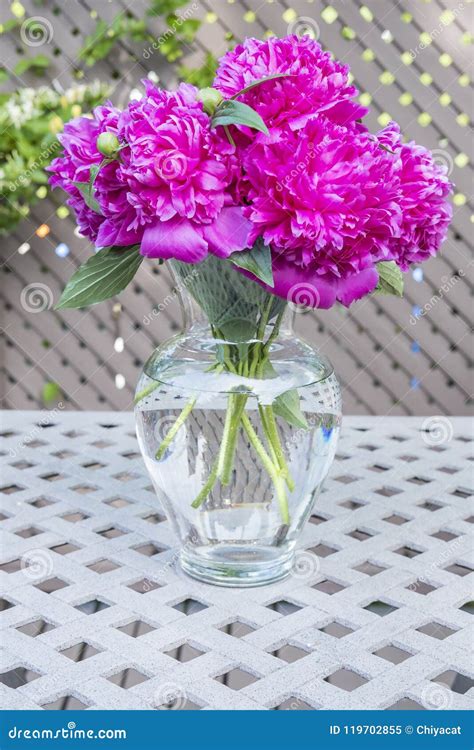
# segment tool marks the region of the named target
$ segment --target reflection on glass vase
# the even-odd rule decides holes
[[[341,418],[340,387],[329,362],[314,348],[292,333],[292,313],[285,301],[270,295],[225,262],[211,256],[196,267],[171,261],[185,316],[185,331],[158,347],[146,363],[137,386],[135,402],[137,432],[140,448],[157,494],[181,543],[180,562],[186,573],[205,582],[230,586],[253,586],[281,580],[291,572],[296,542],[312,509],[335,454]]]

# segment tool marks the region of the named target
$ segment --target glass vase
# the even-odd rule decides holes
[[[293,310],[284,302],[236,271],[230,262],[211,257],[195,266],[170,261],[184,313],[184,331],[158,347],[145,364],[137,386],[135,401],[136,426],[140,449],[158,497],[180,541],[180,565],[190,575],[208,583],[230,586],[252,586],[276,582],[291,573],[297,540],[313,508],[335,454],[341,418],[340,387],[329,362],[314,347],[296,336],[292,328]]]

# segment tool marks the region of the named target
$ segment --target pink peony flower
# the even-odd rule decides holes
[[[99,214],[87,206],[79,190],[73,183],[78,182],[89,182],[90,167],[100,162],[103,157],[97,150],[95,145],[99,131],[98,123],[94,118],[79,117],[65,124],[63,133],[57,136],[63,148],[63,155],[54,159],[47,169],[51,172],[50,183],[53,187],[59,186],[71,196],[66,203],[75,211],[79,231],[90,240],[95,243],[100,225],[103,219]]]
[[[177,258],[186,262],[199,262],[210,252],[224,257],[247,246],[249,223],[243,216],[241,208],[232,204],[230,190],[239,170],[234,147],[230,145],[222,129],[211,129],[209,117],[196,99],[197,90],[193,86],[182,84],[175,94],[160,90],[146,82],[146,96],[141,100],[132,102],[120,118],[120,136],[128,145],[122,153],[123,162],[119,175],[129,183],[128,199],[135,213],[129,229],[143,229],[141,253],[150,257]]]
[[[311,120],[298,132],[287,129],[273,139],[261,139],[246,149],[243,155],[250,204],[243,212],[254,224],[249,238],[252,244],[259,235],[272,248],[276,294],[297,302],[296,296],[314,296],[312,307],[329,307],[337,300],[346,305],[373,290],[378,280],[374,262],[393,258],[390,241],[399,234],[402,217],[398,201],[397,159],[380,147],[376,139],[368,134],[338,125],[321,116]]]
[[[348,67],[332,59],[328,52],[323,52],[319,44],[308,36],[291,35],[282,39],[273,37],[265,41],[250,38],[221,58],[214,85],[226,98],[230,98],[251,83],[266,77],[280,73],[290,73],[290,77],[271,80],[253,88],[238,99],[257,110],[269,128],[279,128],[288,123],[292,130],[300,128],[310,119],[322,112],[333,121],[342,124],[352,123],[366,114],[368,110],[352,100],[359,93],[348,81]]]
[[[377,135],[379,142],[394,151],[400,164],[399,175],[400,184],[398,202],[402,212],[402,221],[400,234],[390,242],[390,247],[398,264],[403,270],[407,270],[412,263],[422,262],[435,255],[445,238],[452,215],[452,205],[445,200],[453,186],[447,177],[447,166],[436,164],[430,151],[412,141],[406,144],[402,144],[399,126],[392,122],[385,130]]]

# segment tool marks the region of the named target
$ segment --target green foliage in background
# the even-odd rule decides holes
[[[43,86],[36,90],[32,88],[20,88],[14,93],[0,94],[0,233],[10,232],[22,218],[28,215],[31,205],[48,195],[48,176],[45,168],[60,151],[56,136],[68,119],[88,112],[107,97],[109,87],[104,84],[96,83],[90,86],[76,86],[61,94],[50,88]],[[139,19],[129,12],[118,14],[110,24],[98,18],[94,31],[86,38],[78,56],[78,62],[90,68],[103,59],[112,59],[119,43],[143,42],[143,57],[148,60],[154,55],[164,57],[168,63],[176,63],[192,45],[202,21],[193,17],[193,7],[185,9],[188,0],[150,0],[145,18]],[[13,74],[19,77],[28,72],[44,76],[52,62],[45,52],[46,45],[34,56],[24,44],[21,31],[24,24],[30,24],[28,31],[34,35],[35,17],[29,19],[21,2],[16,0],[9,5],[12,17],[0,26],[0,34],[13,34],[24,54],[13,70]],[[218,61],[208,52],[201,67],[179,66],[176,71],[179,78],[200,88],[211,86]],[[149,20],[161,18],[167,26],[158,38],[149,31]],[[8,79],[11,73],[0,64],[0,83]],[[77,77],[83,75],[82,70],[76,69]]]
[[[61,94],[51,88],[43,86],[38,89],[24,88],[12,94],[0,94],[0,233],[11,231],[21,218],[28,215],[31,205],[47,196],[49,190],[45,168],[59,152],[60,147],[57,136],[66,121],[84,112],[88,112],[107,97],[109,87],[97,81],[95,84],[74,86]]]

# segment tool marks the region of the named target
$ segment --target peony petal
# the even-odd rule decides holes
[[[100,226],[95,244],[99,247],[122,246],[128,246],[140,243],[143,233],[143,228],[141,227],[137,230],[127,230],[128,220],[120,222],[116,220],[106,219]]]
[[[336,284],[333,280],[329,280],[308,269],[291,264],[278,257],[273,262],[274,287],[268,286],[243,269],[236,267],[237,270],[261,285],[270,293],[303,307],[326,309],[330,308],[336,301]]]
[[[378,274],[375,268],[371,267],[364,270],[345,279],[338,279],[337,284],[337,298],[344,306],[348,307],[353,302],[372,292],[376,287],[378,280]]]
[[[241,207],[228,207],[223,208],[213,223],[200,226],[204,238],[209,244],[209,250],[215,255],[222,258],[228,257],[231,253],[240,251],[249,247],[249,235],[252,225],[250,221],[244,218]]]
[[[197,263],[203,260],[208,254],[208,244],[190,221],[176,217],[167,222],[159,221],[145,229],[140,249],[140,253],[146,257],[167,259],[174,258],[187,263]]]

